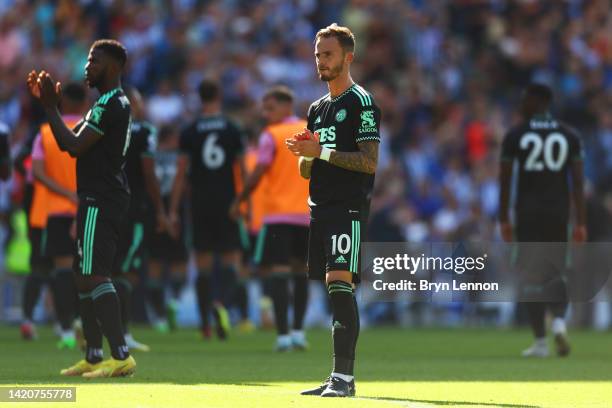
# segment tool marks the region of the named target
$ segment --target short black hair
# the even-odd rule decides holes
[[[547,85],[539,83],[533,83],[528,85],[525,89],[525,96],[531,98],[535,99],[539,104],[548,106],[552,104],[553,100],[553,92],[551,88]]]
[[[125,66],[128,57],[126,48],[122,45],[119,41],[111,39],[101,39],[94,42],[91,48],[92,50],[97,49],[101,50],[110,56],[114,59],[119,63],[121,67]]]
[[[203,103],[214,101],[220,99],[221,91],[219,83],[215,80],[210,78],[204,78],[201,82],[198,88],[199,95]]]
[[[284,103],[288,103],[292,104],[294,100],[294,95],[290,88],[286,86],[282,85],[278,85],[271,88],[264,93],[263,99],[266,99],[270,97],[273,98],[279,102]]]
[[[87,95],[85,87],[81,84],[76,82],[69,82],[62,88],[62,93],[64,97],[72,102],[77,103],[84,103]]]

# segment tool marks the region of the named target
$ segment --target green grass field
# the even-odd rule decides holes
[[[41,329],[39,340],[29,343],[21,341],[16,327],[0,327],[0,386],[27,385],[76,385],[77,403],[44,403],[44,406],[83,407],[281,407],[439,407],[612,407],[612,333],[572,332],[573,354],[567,359],[524,360],[517,355],[531,340],[527,331],[497,331],[482,329],[439,330],[369,329],[362,332],[358,349],[358,362],[356,366],[357,398],[340,400],[298,396],[300,389],[318,384],[330,371],[330,333],[322,330],[309,332],[311,351],[280,354],[272,353],[273,333],[261,332],[249,335],[234,335],[229,342],[202,341],[192,329],[164,335],[145,329],[134,329],[135,338],[151,345],[153,352],[135,355],[139,368],[133,378],[106,380],[65,379],[58,375],[59,370],[81,358],[77,351],[57,351],[54,346],[56,339],[49,329]],[[0,403],[2,407],[24,405]]]

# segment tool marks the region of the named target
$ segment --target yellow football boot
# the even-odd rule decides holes
[[[129,356],[126,360],[116,360],[113,358],[103,361],[95,370],[86,372],[81,375],[85,378],[99,378],[122,377],[132,376],[134,374],[136,367],[136,363],[133,357]]]

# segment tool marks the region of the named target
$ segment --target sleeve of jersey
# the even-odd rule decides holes
[[[85,118],[82,118],[72,129],[72,130],[74,133],[78,133],[81,129],[83,125],[84,126],[86,122]]]
[[[308,109],[307,114],[307,129],[311,131],[311,132],[315,131],[312,129],[314,129],[311,118],[312,116],[313,105],[311,104]]]
[[[89,127],[101,135],[105,134],[104,128],[110,123],[109,116],[113,116],[112,112],[108,112],[111,108],[111,104],[107,105],[95,105],[88,113],[85,118],[85,126]]]
[[[36,136],[33,146],[32,153],[32,159],[35,160],[44,160],[45,156],[44,150],[42,142],[42,137],[40,133]]]
[[[516,149],[514,143],[514,139],[510,133],[504,137],[501,148],[501,161],[513,161],[516,156]]]
[[[370,103],[371,99],[366,99],[364,96],[365,102],[360,107],[358,121],[357,132],[355,141],[358,143],[368,141],[373,141],[380,142],[380,108]]]
[[[274,141],[271,135],[266,131],[260,135],[258,144],[257,157],[257,164],[262,164],[267,166],[271,164],[274,158],[275,154],[275,146]]]

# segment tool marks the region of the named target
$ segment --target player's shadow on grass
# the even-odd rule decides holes
[[[461,401],[447,401],[429,400],[411,399],[403,398],[381,397],[357,397],[357,399],[368,400],[392,401],[399,402],[421,403],[428,404],[433,404],[445,406],[467,405],[480,406],[487,406],[505,408],[540,408],[539,406],[531,405],[510,404],[498,403],[473,402]]]

